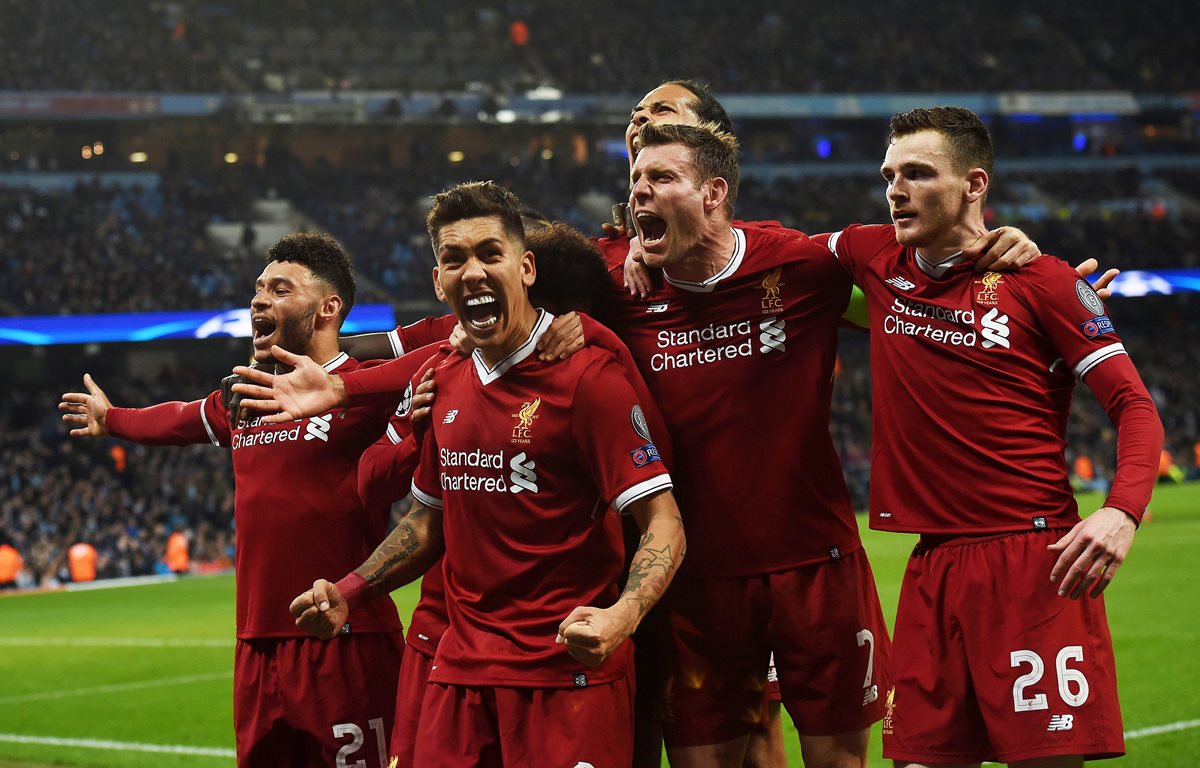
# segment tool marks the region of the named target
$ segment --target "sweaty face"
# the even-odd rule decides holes
[[[478,347],[486,352],[514,349],[524,342],[532,328],[533,311],[526,293],[535,276],[532,254],[524,250],[519,241],[505,232],[499,217],[480,217],[451,222],[440,229],[434,280],[467,334]]]
[[[968,208],[966,195],[969,185],[966,171],[957,171],[945,138],[936,131],[926,130],[898,138],[888,148],[881,172],[887,184],[887,197],[898,242],[908,247],[929,248],[954,245],[951,241],[964,226]]]
[[[660,267],[678,262],[698,240],[704,225],[704,187],[695,183],[694,150],[680,144],[652,145],[640,151],[631,172],[631,188],[630,207],[640,235],[647,266]]]
[[[625,136],[628,155],[632,161],[634,157],[633,140],[639,128],[648,122],[659,123],[695,125],[700,121],[693,108],[696,96],[690,91],[680,85],[668,84],[657,88],[646,94],[639,102],[632,112]]]
[[[255,361],[260,362],[271,362],[270,348],[273,344],[298,354],[307,354],[315,329],[315,319],[318,308],[331,291],[306,268],[298,263],[276,261],[268,264],[256,282],[255,291],[251,304],[252,341]]]

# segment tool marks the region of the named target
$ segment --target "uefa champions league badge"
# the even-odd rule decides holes
[[[652,440],[648,424],[641,406],[635,404],[632,409],[631,414],[631,422],[635,433],[648,442]]]
[[[1075,286],[1076,294],[1079,300],[1084,307],[1094,315],[1101,316],[1105,314],[1103,303],[1090,284],[1081,279],[1078,279]]]

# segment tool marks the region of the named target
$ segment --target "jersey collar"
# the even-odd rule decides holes
[[[549,327],[555,317],[539,307],[538,317],[528,338],[522,345],[508,356],[500,361],[494,368],[489,368],[481,353],[478,349],[473,352],[472,358],[476,372],[481,382],[485,386],[498,379],[507,371],[533,354],[541,337]]]
[[[701,293],[712,292],[720,281],[735,274],[743,260],[746,249],[746,238],[743,230],[731,227],[735,240],[733,253],[729,261],[724,268],[714,275],[700,282],[688,281],[673,279],[664,268],[663,275],[670,284],[680,289],[692,292]]]
[[[327,362],[322,364],[322,368],[328,372],[334,371],[349,360],[348,354],[344,352],[338,352],[340,353]]]
[[[929,261],[918,251],[914,248],[914,252],[917,265],[922,271],[931,277],[938,279],[942,278],[952,268],[967,261],[960,251],[935,264]]]

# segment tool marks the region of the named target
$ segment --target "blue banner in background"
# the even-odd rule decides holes
[[[251,338],[250,308],[232,310],[60,316],[40,316],[0,318],[0,345],[40,345],[106,342],[134,342],[161,339],[228,337]],[[355,305],[341,329],[346,334],[393,330],[396,326],[393,308],[387,304]]]
[[[1200,292],[1200,269],[1168,269],[1149,271],[1130,270],[1124,271],[1114,279],[1113,283],[1109,286],[1115,296],[1130,297],[1138,297],[1150,295],[1166,295],[1179,293]],[[1093,275],[1088,279],[1095,282],[1097,276]]]

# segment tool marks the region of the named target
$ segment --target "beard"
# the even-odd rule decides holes
[[[280,324],[278,345],[287,351],[302,355],[307,354],[315,329],[315,316],[318,306],[314,303],[307,308],[300,315],[287,318]]]

